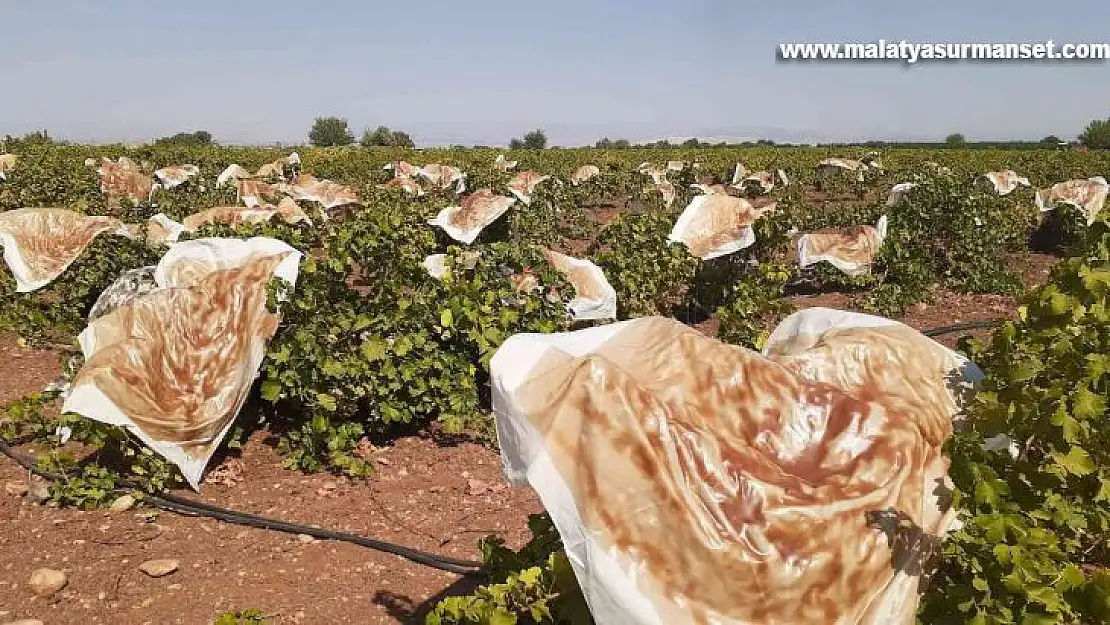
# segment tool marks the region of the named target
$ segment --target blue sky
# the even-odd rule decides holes
[[[957,42],[1107,42],[1104,3],[1093,0],[1008,0],[1004,3],[939,0],[916,3],[886,0],[797,0],[790,2],[723,0],[502,0],[393,2],[254,0],[97,0],[39,0],[3,3],[0,73],[0,136],[46,127],[54,136],[85,141],[141,141],[182,130],[207,129],[225,143],[302,142],[315,115],[346,116],[355,132],[382,124],[408,131],[420,145],[460,143],[500,145],[534,127],[544,127],[552,144],[579,146],[605,136],[642,140],[688,136],[815,141],[872,138],[939,139],[954,131],[975,139],[1075,137],[1090,119],[1110,117],[1110,63],[919,63],[911,67],[895,62],[839,64],[776,61],[777,43],[894,40]]]

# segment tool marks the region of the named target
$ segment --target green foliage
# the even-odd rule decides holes
[[[945,139],[946,146],[953,148],[961,148],[965,146],[967,142],[963,134],[957,133],[948,135]]]
[[[88,313],[100,294],[126,270],[157,263],[157,256],[141,241],[104,232],[56,279],[41,289],[28,293],[16,293],[14,279],[6,270],[0,273],[0,331],[14,332],[32,346],[43,346],[51,343],[68,345],[85,326]]]
[[[317,117],[309,132],[308,137],[312,145],[318,147],[346,146],[354,143],[354,136],[351,132],[346,119],[332,116],[333,117]]]
[[[1110,118],[1103,120],[1093,120],[1088,124],[1083,132],[1079,137],[1080,142],[1085,146],[1089,148],[1103,150],[1110,149]]]
[[[533,515],[528,522],[534,538],[517,553],[505,548],[502,540],[492,536],[481,541],[485,572],[491,581],[477,589],[472,595],[449,597],[440,602],[426,618],[425,625],[505,625],[533,623],[553,623],[569,625],[590,625],[592,619],[569,562],[563,552],[557,531],[547,515]]]
[[[397,130],[393,130],[385,126],[380,126],[374,130],[365,130],[359,143],[363,147],[381,147],[414,148],[415,144],[411,138],[407,133]]]
[[[1017,294],[1021,288],[1020,278],[1006,270],[1004,253],[1025,244],[1036,222],[1036,212],[1022,193],[1016,192],[1002,198],[970,177],[930,173],[914,177],[916,185],[895,205],[887,209],[888,235],[876,257],[873,268],[877,285],[865,305],[885,315],[899,315],[909,305],[926,298],[934,285],[960,292]]]
[[[131,436],[122,428],[110,426],[69,413],[55,414],[58,392],[33,393],[0,407],[0,437],[38,442],[48,450],[38,455],[39,469],[62,476],[61,480],[50,485],[50,499],[55,505],[92,509],[106,507],[118,496],[116,490],[124,480],[140,483],[147,492],[155,493],[183,485],[184,481],[176,467]],[[69,442],[82,444],[92,449],[93,453],[79,460],[72,451],[63,447]]]
[[[197,146],[207,146],[212,144],[212,135],[207,131],[200,130],[191,132],[181,132],[171,136],[162,137],[155,140],[154,145],[160,145]]]
[[[547,144],[547,138],[545,132],[541,129],[537,129],[527,133],[520,139],[515,138],[511,140],[509,145],[510,149],[520,149],[541,150],[545,148]]]
[[[949,443],[956,502],[964,517],[964,527],[948,536],[932,587],[921,605],[922,622],[1014,623],[1019,622],[1106,622],[1110,615],[1110,577],[1105,568],[1110,559],[1105,537],[1110,527],[1110,441],[1106,429],[1110,388],[1110,263],[1105,254],[1100,258],[1066,260],[1054,269],[1050,282],[1029,297],[1018,321],[1005,324],[987,344],[972,342],[964,346],[989,375],[968,414],[968,428]],[[983,450],[984,439],[1003,433],[1013,439],[1017,455]]]
[[[214,620],[214,625],[264,625],[266,622],[265,615],[262,611],[253,609],[249,609],[241,611],[230,611],[222,613]]]

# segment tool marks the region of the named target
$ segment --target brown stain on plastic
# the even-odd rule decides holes
[[[253,348],[269,339],[277,329],[278,318],[266,310],[267,286],[274,270],[286,254],[253,256],[240,267],[213,271],[191,286],[156,290],[98,319],[91,327],[98,347],[74,379],[74,387],[92,383],[143,431],[157,440],[180,444],[189,452],[203,455],[250,389],[254,371],[246,379],[240,370]]]
[[[866,512],[894,506],[933,534],[950,518],[928,508],[926,489],[948,469],[939,447],[951,432],[952,401],[946,390],[947,357],[914,331],[901,327],[833,331],[771,358],[706,338],[672,320],[650,317],[630,326],[593,353],[579,358],[553,349],[535,369],[542,372],[517,390],[516,399],[546,440],[546,448],[574,496],[583,523],[605,544],[621,551],[645,571],[639,586],[668,619],[708,623],[716,617],[759,623],[912,623],[912,608],[892,621],[882,617],[875,602],[895,577],[886,537],[868,524]]]
[[[475,191],[461,200],[459,210],[453,212],[449,218],[451,225],[461,230],[469,230],[488,225],[490,218],[503,210],[514,202],[513,198],[493,194],[489,188],[484,188]]]
[[[808,253],[813,256],[820,255],[830,255],[842,260],[862,265],[868,265],[872,263],[882,243],[882,239],[877,229],[869,225],[859,225],[848,228],[840,229],[824,229],[810,233],[804,240]]]
[[[121,157],[117,163],[106,159],[99,165],[100,189],[108,198],[115,200],[122,198],[127,198],[134,202],[138,202],[148,199],[152,190],[154,182],[152,178],[143,173],[138,166],[125,157]]]
[[[121,220],[104,216],[87,216],[76,212],[58,208],[30,208],[9,211],[0,213],[0,231],[10,235],[31,273],[29,277],[33,280],[53,279],[78,257],[99,234],[123,227]]]
[[[586,267],[575,265],[570,262],[570,257],[554,251],[545,249],[544,253],[546,258],[551,265],[565,275],[567,280],[575,290],[577,297],[588,300],[599,300],[603,297],[602,286],[591,271]]]
[[[695,211],[694,216],[684,234],[691,254],[698,257],[702,257],[724,245],[740,238],[763,213],[774,209],[775,203],[771,200],[760,198],[749,200],[722,194],[709,194],[697,198],[701,203]]]

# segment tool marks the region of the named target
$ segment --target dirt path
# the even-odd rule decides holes
[[[143,509],[121,512],[56,509],[27,502],[15,492],[28,476],[11,461],[0,457],[0,619],[0,623],[31,617],[50,625],[98,623],[210,625],[222,611],[257,609],[270,616],[268,623],[377,623],[422,622],[421,608],[431,605],[461,577],[362,547],[331,541],[302,542],[297,536],[162,512],[150,518]],[[200,495],[181,493],[217,505],[280,519],[352,532],[454,557],[480,559],[475,543],[488,534],[500,534],[514,547],[528,539],[527,516],[542,509],[530,489],[509,487],[501,476],[498,455],[474,443],[444,448],[422,438],[405,438],[374,453],[379,474],[372,480],[356,483],[326,475],[307,476],[280,468],[280,458],[258,433],[246,443],[241,457],[227,460],[212,473],[226,476],[224,483],[204,484]],[[66,572],[69,584],[51,599],[36,598],[28,583],[33,571],[43,566]],[[167,558],[178,560],[179,570],[163,578],[150,578],[137,568],[146,560]],[[21,377],[22,392],[35,390],[28,377]],[[6,384],[0,396],[19,396]]]

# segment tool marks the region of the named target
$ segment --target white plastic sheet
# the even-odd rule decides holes
[[[520,334],[509,338],[490,360],[493,400],[504,472],[513,483],[532,485],[552,517],[595,620],[600,625],[631,625],[836,623],[840,625],[911,624],[916,610],[918,578],[909,565],[894,566],[917,555],[892,547],[889,506],[901,511],[928,536],[941,537],[951,528],[956,513],[943,504],[948,464],[940,448],[952,430],[952,418],[983,374],[969,361],[902,324],[878,317],[825,309],[808,309],[786,319],[771,336],[764,354],[721,343],[668,318],[648,317],[562,334]]]
[[[473,243],[484,228],[491,224],[508,211],[515,202],[514,198],[492,194],[490,189],[484,188],[476,191],[463,199],[458,206],[445,207],[434,219],[428,221],[429,225],[440,227],[453,239],[466,244]]]
[[[105,216],[90,216],[59,208],[25,208],[0,212],[0,244],[3,248],[3,257],[16,282],[16,292],[23,293],[35,291],[47,285],[64,272],[100,234],[112,232],[117,235],[131,237],[132,233],[120,220]]]
[[[1059,183],[1047,189],[1039,190],[1035,195],[1035,203],[1040,212],[1046,212],[1055,208],[1058,203],[1066,203],[1076,207],[1084,214],[1088,226],[1093,224],[1104,207],[1110,187],[1105,179],[1101,175],[1084,180],[1078,179]]]
[[[851,228],[808,233],[799,238],[797,245],[799,266],[803,268],[823,261],[828,262],[844,273],[850,276],[858,276],[868,274],[875,257],[887,235],[887,215],[882,215],[875,227],[864,225]]]
[[[668,242],[684,244],[694,256],[707,260],[730,254],[751,246],[755,241],[755,234],[752,225],[759,217],[775,209],[776,203],[762,198],[746,199],[723,194],[714,193],[695,196],[677,220],[668,238]]]
[[[575,297],[567,305],[570,315],[577,320],[592,320],[615,319],[617,315],[617,296],[615,290],[608,281],[601,268],[587,259],[581,259],[569,256],[550,250],[544,250],[548,262],[565,275],[568,281],[575,290]]]
[[[266,309],[268,284],[274,276],[294,286],[302,254],[281,241],[258,237],[244,240],[212,238],[177,243],[170,248],[152,272],[157,287],[96,319],[78,336],[85,362],[75,377],[62,409],[107,424],[125,427],[157,453],[179,467],[189,484],[197,490],[206,464],[227,433],[248,395],[279,319]]]

